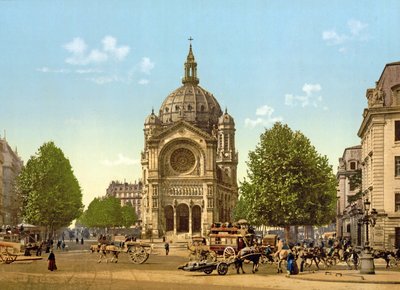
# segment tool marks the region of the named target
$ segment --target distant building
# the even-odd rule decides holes
[[[118,198],[121,202],[121,206],[129,204],[133,206],[135,210],[138,219],[140,220],[141,214],[141,204],[143,184],[141,181],[133,183],[129,183],[125,182],[123,183],[116,181],[112,181],[106,191],[106,196],[112,196]]]
[[[358,202],[355,196],[357,192],[360,192],[361,188],[357,187],[352,187],[350,183],[350,177],[355,175],[361,168],[361,145],[346,148],[341,158],[339,158],[339,165],[336,177],[338,182],[337,203],[337,209],[336,232],[338,238],[349,238],[353,241],[357,241],[357,221],[350,216],[351,207],[353,206]]]
[[[361,152],[362,168],[362,180],[363,202],[367,199],[371,202],[371,208],[377,209],[378,217],[375,228],[369,230],[369,239],[371,246],[379,248],[385,248],[400,247],[400,62],[386,64],[379,79],[376,83],[375,88],[367,89],[366,94],[368,102],[368,107],[364,109],[363,118],[358,134],[361,139],[362,153]],[[365,231],[361,235],[365,237]]]
[[[17,153],[17,150],[13,151],[9,145],[5,138],[0,138],[0,163],[1,167],[0,172],[1,183],[0,190],[0,224],[7,225],[17,225],[20,221],[20,202],[15,192],[14,186],[15,184],[16,178],[22,169],[23,165],[23,162]]]

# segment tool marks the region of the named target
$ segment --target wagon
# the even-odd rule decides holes
[[[183,266],[181,266],[177,269],[181,269],[185,271],[191,271],[191,272],[195,271],[199,272],[203,272],[206,274],[210,274],[215,270],[217,270],[218,274],[221,275],[225,275],[228,271],[229,266],[227,263],[223,262],[208,262],[202,261],[204,262],[190,262]]]
[[[239,251],[244,248],[252,245],[254,234],[248,234],[246,230],[241,229],[234,227],[224,226],[226,227],[215,227],[211,228],[211,232],[209,236],[210,244],[210,250],[214,251],[218,255],[223,257],[223,260],[227,262],[228,264],[235,259],[236,256]]]
[[[90,249],[93,252],[101,252],[100,254],[104,256],[109,253],[113,254],[112,262],[115,258],[116,263],[118,261],[118,257],[119,253],[124,252],[122,253],[127,253],[132,263],[138,264],[142,264],[146,262],[150,255],[153,249],[153,244],[139,242],[128,240],[129,241],[124,240],[120,241],[119,239],[114,239],[114,241],[110,242],[106,239],[101,239],[97,245],[91,245]]]
[[[142,264],[147,261],[151,253],[153,248],[153,244],[144,243],[138,242],[129,242],[125,243],[126,248],[126,252],[127,252],[132,263],[138,264]]]
[[[24,256],[22,252],[21,251],[21,244],[19,243],[0,241],[0,263],[10,264],[16,261],[38,260],[43,258],[42,257],[38,257]]]

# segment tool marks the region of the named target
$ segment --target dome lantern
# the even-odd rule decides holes
[[[183,78],[182,81],[183,84],[188,84],[197,85],[199,84],[199,80],[197,77],[197,65],[192,49],[192,44],[190,43],[189,53],[188,54],[187,59],[184,65],[185,70],[184,73],[185,73]],[[190,36],[189,40],[190,42],[193,40]]]

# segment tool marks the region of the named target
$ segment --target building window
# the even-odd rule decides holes
[[[400,141],[400,121],[398,120],[396,120],[395,123],[395,141]]]
[[[400,156],[395,156],[395,177],[400,177]]]
[[[395,210],[396,212],[400,212],[400,193],[395,193]]]
[[[352,161],[354,162],[350,162],[350,170],[356,170],[356,162]]]

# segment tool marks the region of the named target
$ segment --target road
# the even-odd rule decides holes
[[[276,266],[268,265],[261,265],[258,274],[252,274],[250,264],[244,266],[246,273],[238,275],[234,269],[230,268],[228,274],[220,277],[215,271],[210,275],[198,272],[185,272],[176,268],[187,261],[187,253],[181,249],[171,247],[170,255],[166,256],[161,248],[157,249],[155,254],[151,255],[147,263],[139,265],[132,264],[128,258],[127,254],[121,253],[118,263],[97,263],[98,255],[81,251],[71,251],[67,252],[55,251],[58,270],[54,272],[48,271],[46,258],[36,261],[12,263],[8,265],[0,264],[0,289],[10,290],[15,289],[36,289],[40,290],[55,289],[72,289],[76,290],[85,289],[91,290],[114,289],[160,289],[165,290],[196,289],[283,289],[325,289],[347,290],[352,289],[374,290],[381,289],[386,290],[399,289],[399,285],[352,283],[324,282],[301,280],[293,277],[288,278],[283,274],[276,275]]]

